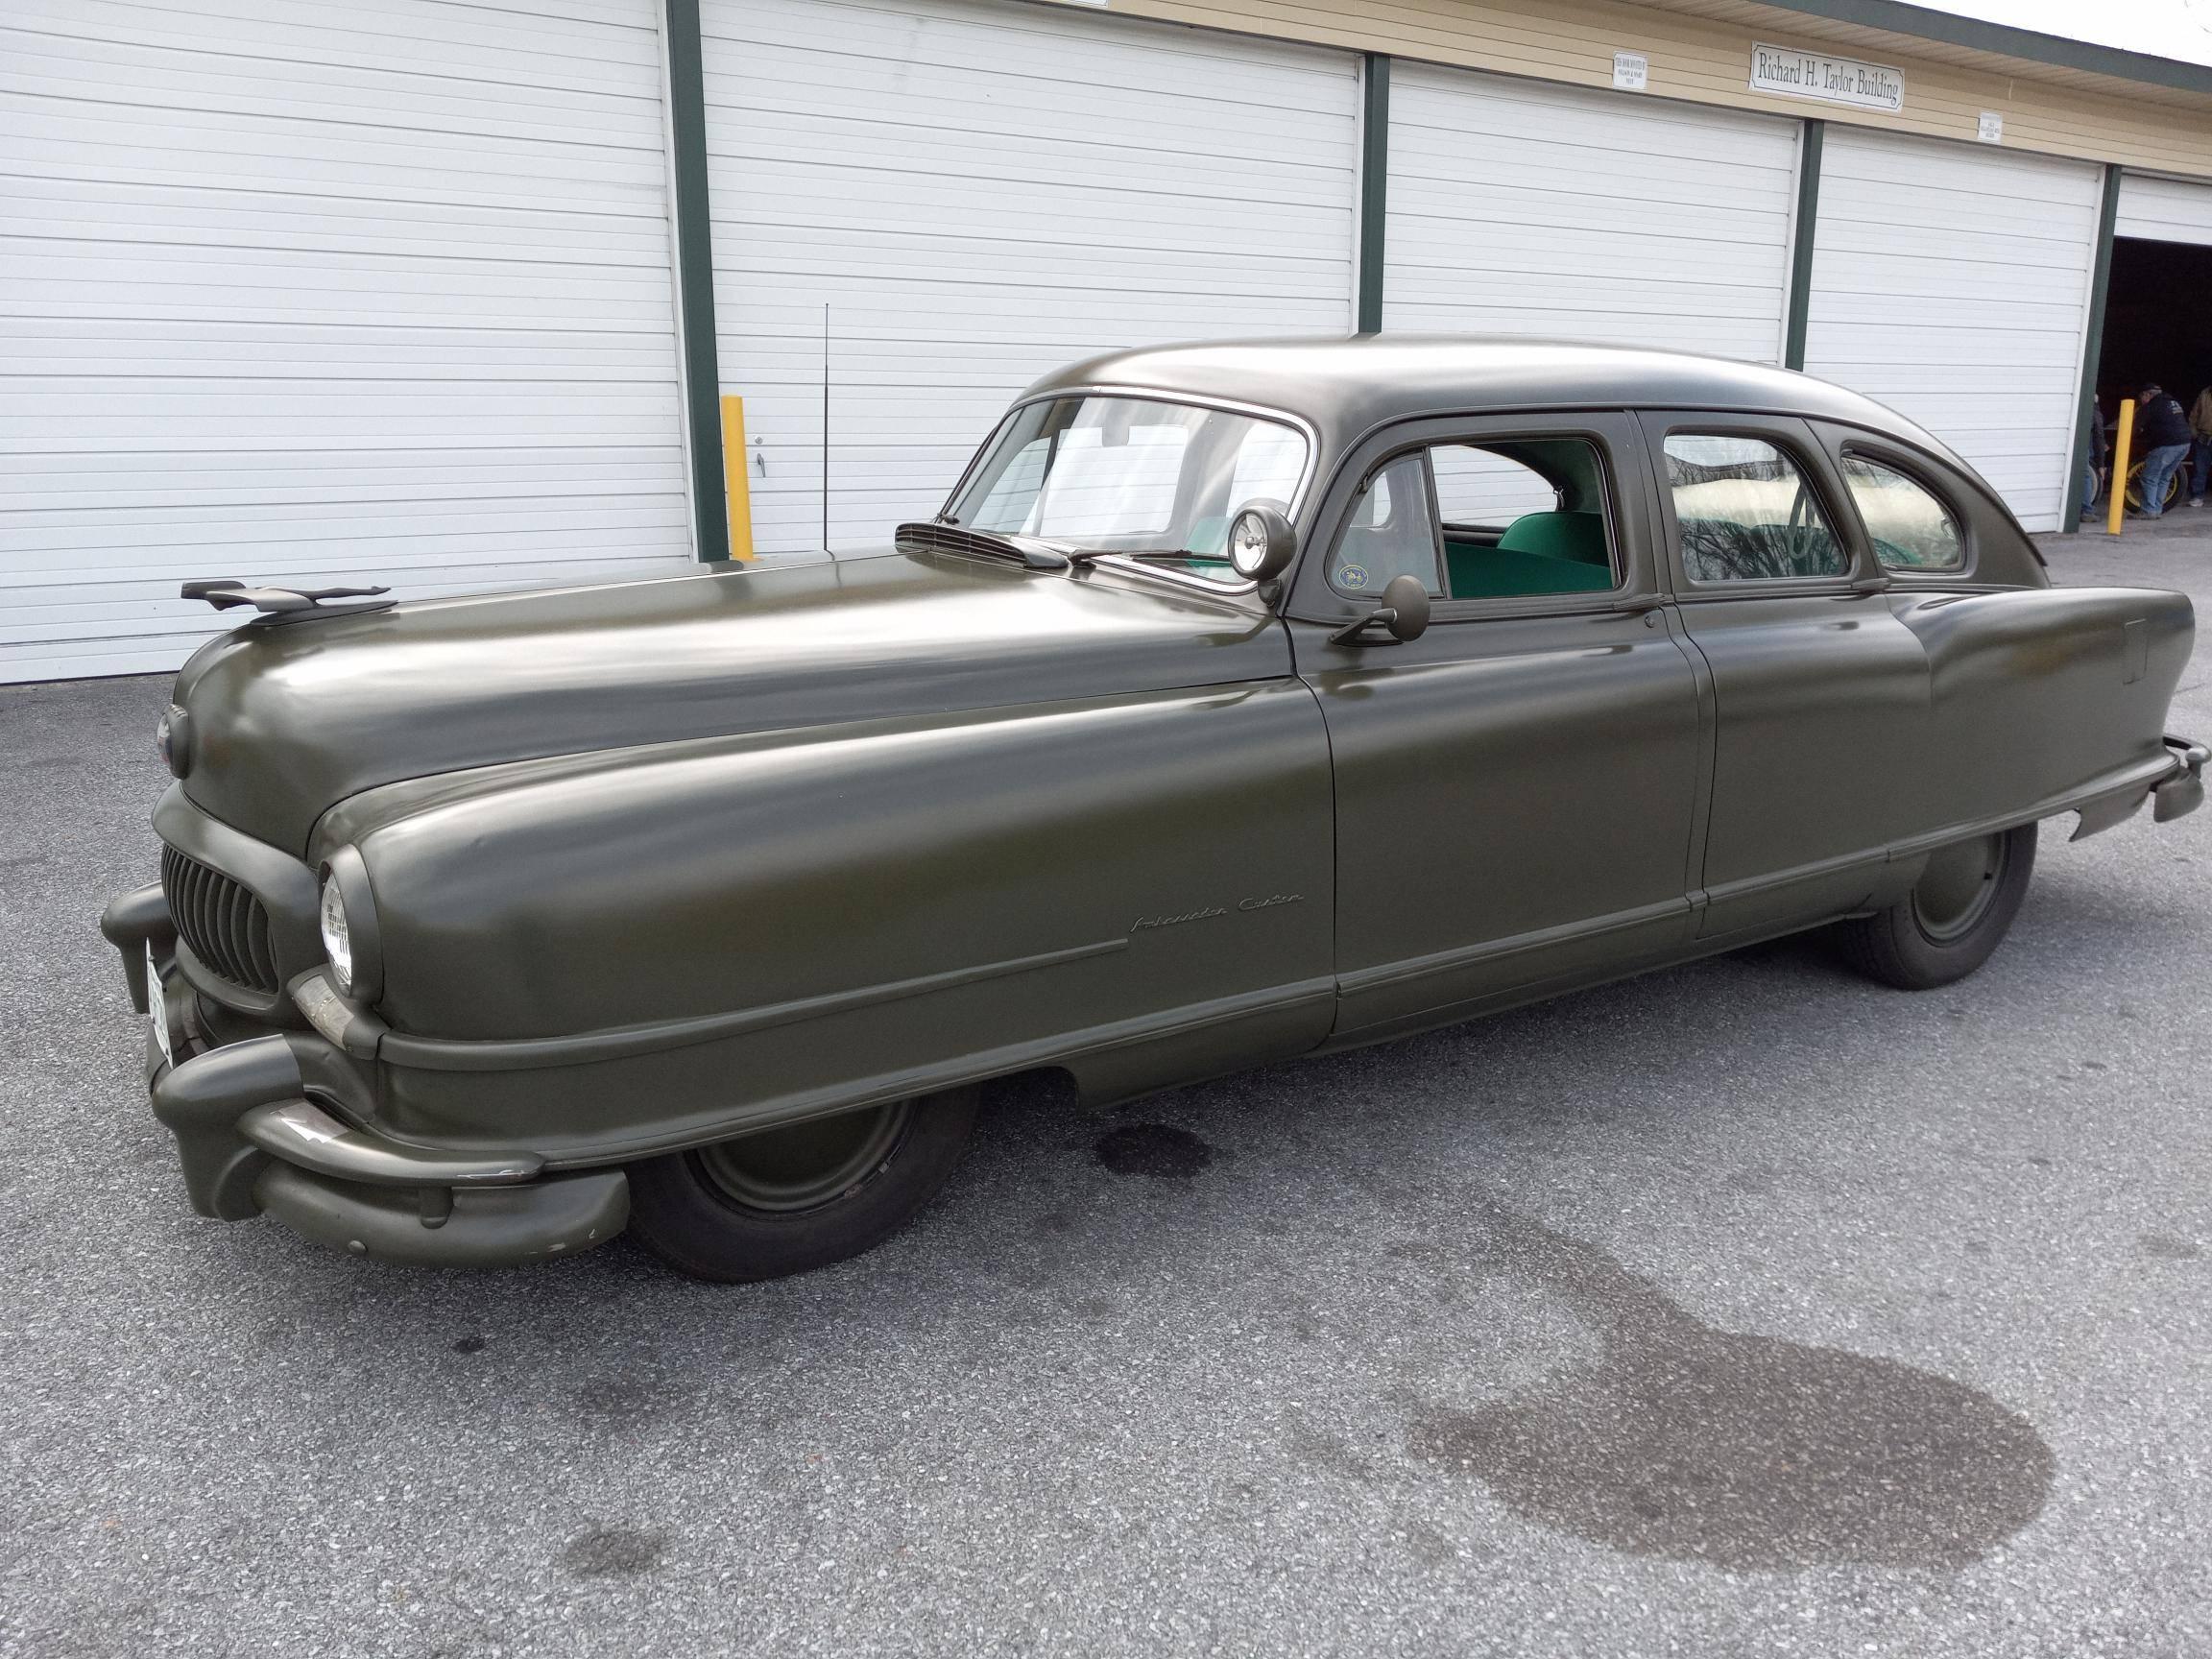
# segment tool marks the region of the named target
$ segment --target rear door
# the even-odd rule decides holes
[[[1334,764],[1337,832],[1336,955],[1341,993],[1337,1036],[1366,1036],[1450,1020],[1545,988],[1623,970],[1678,950],[1689,936],[1688,856],[1695,839],[1701,721],[1696,679],[1661,601],[1647,472],[1634,419],[1616,412],[1464,419],[1408,423],[1372,441],[1343,469],[1315,519],[1316,555],[1302,566],[1291,630],[1300,673],[1321,700]],[[1413,642],[1334,643],[1330,613],[1358,616],[1393,575],[1416,574],[1434,594],[1433,621]]]
[[[1931,695],[1928,661],[1917,637],[1893,615],[1887,579],[1863,546],[1839,476],[1803,421],[1664,411],[1642,416],[1658,482],[1665,551],[1688,638],[1709,681],[1713,702],[1711,795],[1700,878],[1703,939],[1760,932],[1821,910],[1851,910],[1876,892],[1888,843],[1914,830],[1911,791],[1898,786],[1922,749]]]

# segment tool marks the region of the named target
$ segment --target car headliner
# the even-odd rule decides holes
[[[1334,459],[1380,423],[1434,415],[1536,409],[1687,409],[1823,418],[1868,428],[1932,453],[1974,475],[1950,447],[1885,405],[1814,376],[1711,356],[1562,340],[1481,335],[1387,333],[1353,336],[1229,340],[1110,352],[1070,365],[1036,382],[1023,397],[1086,387],[1147,389],[1276,409],[1303,418],[1318,430],[1325,453]]]

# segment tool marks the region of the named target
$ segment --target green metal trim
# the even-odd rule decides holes
[[[1825,122],[1817,117],[1803,120],[1788,308],[1784,367],[1800,372],[1804,367],[1820,189]]]
[[[702,563],[726,561],[730,555],[714,305],[712,248],[698,0],[665,0],[665,22],[682,350],[697,556]]]
[[[1940,12],[1900,0],[1763,0],[1775,9],[2110,77],[2191,92],[2212,94],[2212,67]]]
[[[2124,169],[2113,163],[2104,168],[2104,186],[2087,317],[2081,377],[2060,531],[2067,534],[2079,533],[2082,504],[2082,479],[2089,463],[2088,422],[2094,402],[2106,313],[2117,211]]]
[[[1363,105],[1360,207],[1358,231],[1357,325],[1360,333],[1378,333],[1382,327],[1386,242],[1387,182],[1390,113],[1390,56],[1370,52],[1363,55]]]

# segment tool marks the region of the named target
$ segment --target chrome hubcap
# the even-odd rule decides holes
[[[1940,943],[1957,938],[1973,928],[1994,902],[2005,861],[2006,837],[1996,834],[1944,848],[1932,854],[1912,895],[1913,911],[1923,933]]]
[[[836,1199],[872,1174],[895,1151],[911,1118],[912,1101],[900,1102],[757,1133],[703,1148],[694,1154],[699,1167],[721,1196],[743,1209],[785,1214],[813,1209]]]

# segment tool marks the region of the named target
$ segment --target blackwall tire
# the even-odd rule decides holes
[[[956,1167],[973,1130],[980,1092],[972,1088],[929,1095],[630,1165],[631,1237],[668,1265],[695,1278],[721,1283],[750,1283],[801,1273],[863,1253],[904,1225],[928,1203]]]
[[[1911,895],[1886,911],[1838,924],[1833,935],[1845,960],[1870,978],[1901,989],[1923,990],[1953,983],[1982,967],[2005,938],[2023,902],[2032,873],[2037,829],[2032,824],[1938,850]]]

